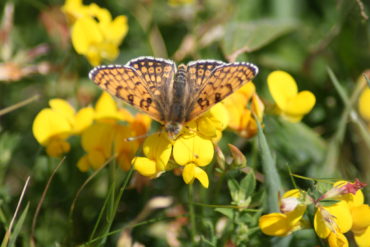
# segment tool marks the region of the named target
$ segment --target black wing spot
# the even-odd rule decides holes
[[[134,103],[134,95],[133,94],[129,94],[127,98],[130,104],[133,105]]]
[[[210,100],[206,99],[199,98],[197,101],[197,102],[202,109],[208,106],[209,106],[209,101]]]
[[[149,108],[152,102],[152,99],[150,98],[146,98],[148,99],[142,99],[140,102],[140,107],[142,108],[146,108],[144,109],[149,110]]]
[[[116,91],[116,96],[120,96],[120,91],[123,89],[122,85],[118,85],[120,86],[117,86]]]
[[[221,101],[222,100],[221,95],[220,93],[216,93],[215,96],[215,101],[216,103]]]

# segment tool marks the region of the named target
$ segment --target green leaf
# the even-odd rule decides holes
[[[267,189],[268,211],[271,212],[279,212],[278,198],[278,194],[281,187],[281,183],[279,175],[276,168],[276,162],[272,155],[264,134],[260,122],[256,121],[258,128],[258,139],[259,145],[261,152],[262,166],[264,173],[265,177],[265,181]]]
[[[240,195],[239,196],[240,192],[240,187],[238,182],[234,179],[231,179],[227,181],[228,186],[230,191],[230,196],[231,194],[232,199],[234,202],[239,201]]]
[[[234,209],[228,208],[217,208],[214,210],[224,215],[230,219],[233,219],[234,217]]]
[[[241,192],[244,194],[245,198],[251,197],[255,189],[256,183],[256,182],[255,178],[254,173],[249,173],[248,175],[244,177],[240,183]]]
[[[335,204],[339,202],[341,200],[326,199],[320,201],[320,205],[325,206],[323,207],[327,207]]]
[[[293,21],[285,21],[269,19],[250,22],[234,22],[225,27],[225,33],[222,44],[223,44],[223,50],[226,56],[230,56],[236,52],[242,50],[240,51],[251,52],[257,50],[266,45],[270,43],[279,37],[295,29],[296,25]]]
[[[327,146],[323,139],[312,129],[307,126],[303,123],[292,123],[281,118],[269,117],[264,118],[265,126],[265,130],[266,136],[272,150],[275,150],[277,155],[276,160],[279,168],[284,168],[285,165],[289,165],[290,169],[294,172],[298,169],[310,169],[310,172],[315,172],[321,166],[327,151]]]

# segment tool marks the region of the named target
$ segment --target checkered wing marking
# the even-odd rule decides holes
[[[170,60],[145,56],[139,57],[128,62],[126,65],[131,67],[135,69],[138,74],[143,78],[150,91],[152,91],[154,95],[158,95],[163,91],[163,87],[166,87],[173,79],[174,75],[176,72],[176,66],[174,62]]]
[[[131,105],[138,110],[146,113],[156,120],[161,122],[162,116],[159,107],[156,103],[156,96],[149,90],[149,86],[144,78],[136,72],[136,70],[128,66],[120,65],[111,65],[109,66],[99,66],[90,71],[89,76],[98,86]]]
[[[214,105],[224,99],[242,86],[246,83],[250,81],[256,76],[258,72],[258,68],[254,65],[249,63],[241,62],[236,62],[238,63],[225,64],[215,68],[211,74],[203,83],[202,87],[199,91],[197,96],[194,99],[192,103],[192,110],[188,115],[187,119],[191,120],[197,117]]]
[[[202,86],[206,80],[211,74],[213,70],[217,67],[225,64],[224,62],[215,60],[199,60],[197,61],[193,61],[188,63],[187,68],[188,77],[187,79],[190,84],[192,87],[193,94],[200,90]]]

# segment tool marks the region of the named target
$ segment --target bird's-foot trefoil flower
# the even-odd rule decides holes
[[[253,83],[248,83],[226,99],[227,100],[222,101],[229,113],[230,118],[228,126],[231,129],[237,132],[240,136],[248,138],[253,137],[257,132],[257,127],[256,120],[253,116],[253,113],[258,121],[262,122],[263,118],[264,109],[264,105],[258,95],[257,95],[255,87]]]
[[[71,23],[71,33],[72,43],[77,53],[86,56],[91,65],[95,66],[100,64],[103,58],[111,61],[116,59],[119,54],[119,50],[118,48],[128,31],[127,17],[122,15],[112,19],[110,12],[106,9],[100,7],[94,3],[87,5],[83,5],[81,0],[67,0],[62,9],[67,16]]]
[[[209,185],[209,181],[207,173],[202,169],[212,161],[214,153],[214,145],[221,138],[222,130],[226,128],[229,120],[227,111],[223,104],[217,104],[199,118],[188,123],[183,127],[181,132],[177,138],[173,140],[167,136],[167,133],[163,132],[158,133],[151,136],[146,139],[143,146],[143,150],[145,157],[135,157],[132,162],[136,170],[144,176],[155,177],[166,171],[171,170],[177,167],[182,168],[182,176],[186,184],[193,183],[195,179],[199,181],[206,189]]]
[[[313,221],[313,227],[317,235],[321,238],[326,239],[330,247],[345,246],[350,245],[345,234],[352,230],[357,245],[363,247],[368,246],[368,239],[370,239],[370,215],[370,207],[364,203],[364,198],[361,189],[366,185],[357,180],[352,183],[345,181],[339,181],[334,184],[333,188],[329,190],[318,198],[314,200],[314,197],[296,190],[289,191],[293,195],[288,197],[285,193],[281,201],[281,205],[280,209],[282,213],[275,213],[264,215],[260,218],[259,225],[262,231],[266,234],[274,236],[286,236],[294,231],[304,227],[306,228],[310,227],[302,218],[307,205],[313,205],[316,210]],[[301,218],[293,217],[289,217],[292,213],[295,217],[297,213]],[[298,213],[297,210],[304,204],[304,208]],[[301,195],[297,197],[297,193]]]
[[[93,110],[89,107],[83,108],[78,112],[76,113],[74,108],[66,101],[62,99],[53,99],[49,101],[50,108],[46,108],[40,111],[35,118],[33,124],[33,133],[35,138],[42,146],[46,147],[46,151],[49,156],[58,157],[65,153],[69,152],[70,146],[66,139],[72,135],[80,133],[92,123],[93,119]]]
[[[269,91],[277,106],[278,113],[283,117],[288,120],[292,122],[299,122],[303,117],[305,115],[311,111],[315,104],[316,100],[315,96],[310,91],[306,91],[298,92],[298,90],[296,82],[292,76],[286,72],[282,71],[275,71],[270,73],[267,79]]]

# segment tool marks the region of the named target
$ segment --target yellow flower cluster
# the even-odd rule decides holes
[[[170,138],[162,131],[146,138],[143,144],[143,153],[145,157],[135,157],[136,152],[140,146],[141,138],[127,142],[127,138],[144,135],[148,131],[151,121],[150,117],[138,113],[134,118],[126,109],[119,109],[111,96],[104,92],[94,107],[83,108],[77,112],[66,101],[59,99],[49,100],[50,108],[44,109],[36,116],[33,126],[34,136],[40,144],[46,147],[46,151],[49,156],[58,157],[70,150],[70,145],[66,140],[73,135],[81,135],[81,146],[87,152],[78,162],[77,166],[82,171],[101,168],[113,155],[124,170],[128,170],[132,165],[142,175],[154,178],[166,171],[175,169],[182,171],[182,176],[187,185],[198,179],[202,185],[207,188],[209,184],[208,174],[203,169],[212,161],[214,154],[214,146],[221,138],[223,130],[227,127],[235,131],[240,135],[248,138],[254,136],[257,132],[257,121],[262,122],[264,110],[264,106],[257,94],[253,83],[248,83],[224,101],[216,105],[200,117],[186,124],[176,139]],[[301,94],[296,93],[296,83],[286,72],[278,71],[272,73],[268,80],[271,92],[274,97],[284,116],[297,121],[313,107],[314,102],[307,102],[311,106],[296,110],[305,104],[294,104],[301,101]],[[291,81],[283,85],[290,85],[294,89],[282,89],[275,85],[276,81]],[[275,98],[279,90],[287,90],[291,93],[284,93],[285,97]],[[123,120],[127,125],[119,124]]]
[[[170,170],[178,166],[182,167],[182,176],[186,184],[192,183],[195,179],[199,180],[202,185],[207,188],[209,184],[207,173],[201,168],[206,166],[212,161],[214,153],[214,148],[213,144],[220,140],[223,131],[227,126],[229,120],[227,110],[223,104],[217,104],[199,118],[186,124],[183,128],[179,136],[173,141],[167,136],[167,133],[162,132],[151,136],[146,139],[143,145],[143,151],[146,157],[134,157],[133,164],[136,170],[144,176],[155,177],[166,171]]]
[[[83,108],[76,113],[75,109],[67,102],[61,99],[53,99],[49,101],[50,108],[44,109],[37,114],[33,124],[33,132],[36,139],[40,144],[46,147],[46,151],[49,156],[58,157],[70,150],[70,144],[66,141],[69,136],[76,135],[81,135],[81,144],[86,153],[79,161],[77,165],[81,171],[86,171],[90,168],[97,169],[101,167],[110,157],[115,156],[119,165],[127,171],[130,167],[130,163],[140,144],[140,140],[128,142],[124,140],[129,137],[145,134],[149,128],[151,120],[148,116],[142,114],[138,114],[134,117],[127,110],[118,108],[114,100],[109,94],[104,92],[96,103],[95,108],[89,107]],[[125,121],[128,125],[121,125],[118,121]]]
[[[343,247],[348,246],[348,240],[344,234],[350,231],[354,234],[354,238],[358,246],[363,247],[369,246],[370,232],[370,206],[364,203],[364,196],[361,190],[365,185],[356,180],[354,183],[343,181],[336,182],[332,188],[319,198],[316,201],[305,192],[296,189],[286,192],[281,199],[280,213],[273,213],[261,216],[259,220],[259,226],[263,233],[273,236],[286,236],[297,230],[309,227],[309,223],[303,219],[304,214],[308,205],[313,204],[316,208],[314,219],[314,228],[317,235],[323,239],[327,239],[329,246],[334,247],[340,246]]]
[[[86,56],[91,65],[95,66],[100,64],[102,59],[113,60],[119,55],[119,50],[118,48],[128,31],[127,17],[122,15],[112,19],[110,12],[106,9],[100,7],[94,3],[87,5],[83,5],[82,0],[67,0],[62,8],[62,9],[67,16],[72,26],[71,29],[71,33],[72,43],[77,53]]]
[[[253,136],[257,133],[257,127],[256,120],[253,115],[254,113],[258,121],[262,122],[263,118],[264,109],[264,105],[258,95],[257,96],[255,85],[252,83],[248,83],[245,85],[225,100],[223,102],[229,113],[230,118],[228,127],[233,130],[237,132],[240,136],[244,137],[249,138]]]
[[[298,93],[297,85],[294,79],[291,75],[286,72],[282,71],[275,71],[270,73],[267,79],[269,90],[278,108],[280,115],[289,121],[293,122],[297,122],[301,120],[305,114],[309,113],[315,105],[316,99],[314,95],[309,91],[303,91]]]

